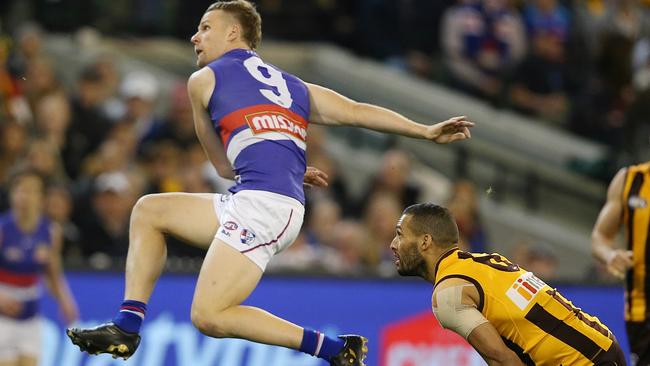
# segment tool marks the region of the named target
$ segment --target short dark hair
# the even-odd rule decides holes
[[[261,17],[254,4],[245,0],[228,0],[226,1],[219,1],[210,5],[206,11],[206,13],[214,10],[221,10],[230,14],[235,17],[242,27],[243,37],[251,49],[255,49],[259,46],[262,37],[261,26]]]
[[[420,235],[427,234],[431,235],[434,242],[439,246],[448,247],[459,244],[459,233],[457,225],[453,216],[447,208],[431,203],[420,203],[409,206],[405,209],[403,214],[411,217],[409,223],[409,227],[415,234]]]
[[[25,177],[32,176],[37,178],[41,181],[42,185],[42,191],[44,194],[48,186],[48,182],[44,175],[34,168],[30,166],[26,165],[20,165],[9,172],[8,183],[8,189],[9,191],[13,190],[20,180]]]

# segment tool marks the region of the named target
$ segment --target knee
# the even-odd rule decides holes
[[[162,198],[160,194],[150,194],[140,197],[134,206],[132,212],[132,220],[139,221],[151,221],[158,216],[161,212],[161,202]]]
[[[226,338],[231,337],[223,317],[218,312],[202,310],[194,306],[193,305],[191,313],[191,319],[192,323],[202,334],[216,338]]]

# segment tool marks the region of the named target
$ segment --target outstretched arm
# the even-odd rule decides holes
[[[448,143],[471,138],[469,128],[473,127],[474,123],[467,120],[465,116],[454,117],[446,121],[433,125],[426,125],[415,122],[391,110],[371,104],[356,102],[329,89],[313,84],[307,83],[310,95],[311,110],[310,121],[314,123],[328,125],[345,125],[354,126],[416,138],[426,139],[440,143]]]
[[[195,130],[198,138],[208,158],[215,168],[220,176],[227,179],[234,179],[235,175],[226,155],[225,149],[219,139],[206,112],[206,108],[213,90],[216,82],[213,72],[208,68],[204,68],[193,73],[188,80],[188,93],[191,101]]]
[[[594,257],[606,264],[608,271],[613,275],[619,278],[624,278],[625,271],[633,265],[632,258],[632,252],[627,250],[617,249],[615,243],[616,236],[619,231],[624,207],[623,197],[623,191],[626,173],[626,169],[621,169],[612,180],[609,186],[607,194],[607,201],[601,210],[592,232],[592,250]]]

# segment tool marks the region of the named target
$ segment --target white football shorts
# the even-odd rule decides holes
[[[215,194],[213,200],[214,206],[220,225],[214,237],[231,246],[245,255],[264,271],[268,263],[275,254],[280,252],[290,246],[299,234],[304,219],[304,206],[298,201],[287,196],[265,191],[246,190],[231,194]]]
[[[0,363],[15,361],[21,356],[27,356],[37,358],[41,352],[41,339],[42,319],[38,316],[23,320],[15,319],[0,315]]]

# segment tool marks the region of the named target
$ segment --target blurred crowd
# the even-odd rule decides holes
[[[648,142],[649,131],[647,118],[650,93],[650,0],[388,0],[322,1],[260,0],[260,8],[266,12],[267,33],[282,38],[323,39],[344,45],[364,55],[376,58],[397,69],[442,83],[487,101],[499,108],[507,108],[544,120],[580,135],[606,144],[630,159],[638,159]],[[298,8],[298,2],[311,4],[311,11],[304,11],[314,22],[294,24],[284,10]],[[312,31],[317,27],[321,27],[319,36]]]
[[[512,109],[610,146],[619,159],[639,160],[646,151],[650,133],[648,120],[650,100],[650,1],[642,0],[367,0],[338,1],[260,0],[259,5],[265,14],[266,34],[284,39],[314,39],[335,42],[364,55],[378,59],[397,69],[444,84],[487,101],[497,107]],[[311,22],[293,22],[299,10]],[[286,9],[294,9],[294,14],[287,14]]]
[[[74,87],[65,87],[54,70],[55,60],[43,51],[41,29],[33,24],[20,28],[12,46],[5,40],[0,48],[0,168],[0,209],[8,209],[6,182],[12,171],[27,166],[39,171],[49,182],[45,209],[48,216],[63,228],[66,257],[90,261],[97,267],[109,267],[113,258],[124,258],[128,247],[128,227],[131,208],[140,196],[147,193],[180,191],[195,192],[214,192],[217,180],[205,173],[209,171],[201,148],[195,138],[191,110],[184,83],[177,84],[170,93],[169,112],[161,116],[153,111],[161,91],[157,79],[145,71],[122,75],[116,63],[108,56],[99,57],[79,71]],[[181,255],[196,255],[201,253],[173,244],[171,252]]]
[[[64,83],[55,70],[65,67],[43,49],[43,29],[69,32],[87,24],[111,35],[174,35],[188,40],[200,16],[211,1],[192,2],[125,0],[114,2],[85,2],[76,12],[84,11],[86,17],[63,16],[62,11],[76,1],[49,2],[9,1],[0,6],[0,21],[5,21],[5,37],[0,39],[0,185],[0,210],[9,208],[3,183],[14,168],[31,165],[49,179],[46,213],[64,229],[66,260],[105,269],[123,261],[128,247],[129,214],[135,202],[142,194],[162,192],[225,192],[231,182],[220,179],[207,161],[196,138],[184,79],[168,88],[146,69],[125,72],[111,55],[99,55],[76,73],[74,84]],[[632,154],[649,139],[645,120],[650,84],[650,1],[634,0],[456,0],[258,0],[266,38],[332,41],[361,54],[379,59],[393,68],[449,85],[502,107],[533,115]],[[308,161],[331,176],[328,189],[309,188],[307,213],[303,230],[296,243],[272,262],[269,269],[316,270],[346,274],[395,274],[389,247],[395,224],[404,207],[427,198],[413,176],[413,157],[397,149],[384,152],[380,164],[365,188],[353,194],[340,169],[340,163],[327,149],[327,131],[312,125],[309,130]],[[476,187],[462,178],[451,185],[445,202],[457,219],[464,249],[481,252],[492,250],[480,213]],[[510,255],[523,266],[552,280],[558,260],[546,244],[533,242],[518,244]],[[171,265],[180,270],[199,265],[204,252],[168,237]],[[29,13],[43,24],[43,28],[32,24],[12,24]],[[119,17],[126,10],[130,18]]]
[[[619,158],[635,160],[644,154],[650,132],[646,119],[650,96],[650,0],[290,0],[254,0],[264,18],[264,37],[286,40],[332,42],[348,48],[359,54],[380,60],[397,69],[450,86],[483,99],[500,108],[509,108],[559,126],[580,135],[609,145]],[[94,1],[68,0],[61,1],[9,0],[0,4],[0,13],[6,13],[8,28],[15,27],[21,19],[38,19],[48,30],[69,32],[90,25],[103,33],[119,36],[150,35],[172,36],[187,40],[195,30],[195,22],[213,0],[182,1],[178,0],[98,0]]]

